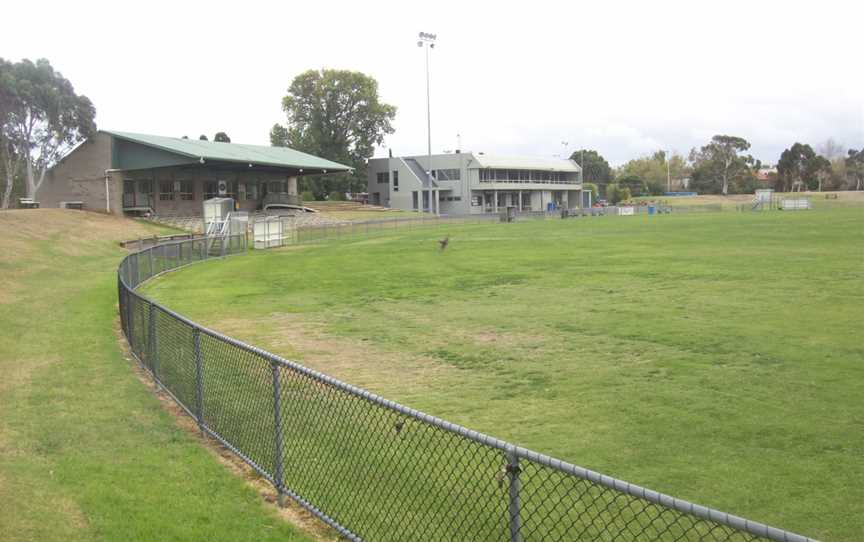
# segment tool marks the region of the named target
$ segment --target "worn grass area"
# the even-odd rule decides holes
[[[47,210],[0,212],[0,444],[0,540],[303,540],[272,508],[264,505],[255,490],[222,466],[217,457],[194,441],[138,380],[122,354],[116,338],[116,267],[124,253],[116,241],[167,232],[146,224],[91,213]]]
[[[445,227],[252,255],[194,266],[151,283],[148,292],[193,319],[419,409],[596,470],[704,504],[828,540],[856,540],[864,529],[864,349],[860,336],[864,295],[864,210],[857,208],[828,211],[646,216]],[[442,254],[434,241],[447,231],[451,246]]]

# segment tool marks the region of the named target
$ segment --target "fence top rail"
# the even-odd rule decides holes
[[[166,245],[199,241],[186,239],[155,245],[127,255],[118,268],[118,280],[128,292],[194,329],[215,339],[261,357],[272,365],[295,372],[338,390],[418,421],[525,460],[571,475],[616,491],[747,533],[780,542],[816,542],[811,538],[683,500],[578,466],[442,419],[403,405],[300,364],[201,325],[145,296],[135,291],[137,287],[160,275],[199,262],[195,261],[163,271],[138,282],[134,289],[125,280],[125,268],[132,258]]]

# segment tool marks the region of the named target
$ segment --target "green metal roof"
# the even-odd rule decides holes
[[[123,132],[102,130],[102,132],[117,138],[197,160],[230,162],[257,165],[329,172],[338,172],[350,170],[350,167],[286,147],[278,147],[216,142]]]

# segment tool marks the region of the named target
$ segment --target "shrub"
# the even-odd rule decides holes
[[[345,194],[339,191],[331,191],[328,198],[331,201],[345,201]]]
[[[614,205],[618,204],[620,202],[628,200],[632,197],[629,187],[623,187],[616,183],[614,183],[607,186],[606,195],[608,202]]]
[[[315,197],[313,192],[311,191],[303,191],[301,194],[301,199],[304,201],[315,201]]]

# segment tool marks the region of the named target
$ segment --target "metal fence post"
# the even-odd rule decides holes
[[[509,538],[510,542],[521,542],[522,538],[521,533],[521,520],[520,511],[521,507],[520,498],[520,494],[521,486],[519,478],[520,469],[519,464],[519,460],[514,448],[512,445],[507,448],[506,457],[507,461],[506,470],[509,481],[509,504],[508,508],[509,516]]]
[[[149,359],[151,367],[151,372],[157,391],[161,388],[158,373],[158,358],[156,334],[156,313],[155,304],[151,302],[149,305],[149,311],[148,340]]]
[[[148,278],[152,277],[155,273],[154,272],[153,249],[152,246],[151,248],[147,249],[148,256],[149,262],[149,271]]]
[[[224,258],[226,254],[226,239],[230,241],[230,236],[223,235],[222,237],[221,235],[221,239],[220,258]]]
[[[278,505],[283,508],[285,504],[283,453],[283,447],[281,417],[281,386],[279,376],[279,367],[276,361],[271,361],[271,365],[273,382],[274,426],[275,454],[275,462],[274,460],[275,471],[274,476],[276,483]]]
[[[120,273],[119,272],[117,281],[119,310],[121,319],[121,328],[125,336],[128,337],[128,332],[126,308],[128,303],[126,294],[120,277]]]
[[[128,286],[127,288],[127,304],[126,308],[127,314],[127,340],[133,353],[138,354],[136,351],[136,346],[134,336],[134,322],[133,303],[131,302],[134,298],[128,294]]]
[[[141,275],[141,264],[139,256],[136,252],[134,255],[135,284],[136,288],[142,282]]]
[[[205,436],[203,414],[203,362],[200,341],[200,331],[197,327],[193,329],[193,347],[196,369],[196,398],[195,413],[202,436]]]

